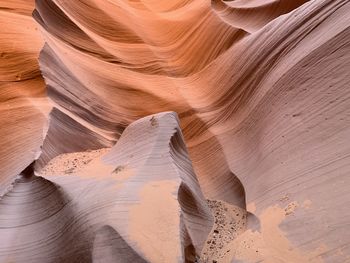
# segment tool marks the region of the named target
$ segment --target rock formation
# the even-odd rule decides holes
[[[106,257],[107,262],[120,255],[120,260],[167,262],[162,256],[152,258],[147,254],[148,244],[137,245],[117,220],[96,228],[85,225],[79,230],[79,222],[94,221],[94,216],[81,211],[93,209],[107,211],[114,218],[123,218],[123,211],[108,208],[114,198],[128,200],[130,206],[144,194],[152,199],[153,192],[143,184],[160,180],[174,180],[177,184],[170,183],[158,194],[168,196],[173,186],[180,194],[173,206],[169,198],[169,215],[181,206],[182,216],[173,216],[182,235],[173,235],[173,241],[181,245],[182,261],[187,253],[199,255],[202,248],[211,255],[210,246],[204,245],[205,235],[209,234],[207,242],[216,241],[214,229],[229,233],[228,226],[220,223],[220,217],[239,225],[232,213],[215,217],[214,228],[210,231],[211,217],[203,196],[232,211],[239,211],[246,216],[245,227],[234,233],[223,246],[229,247],[219,260],[210,255],[211,260],[222,262],[238,261],[245,262],[346,262],[350,260],[350,231],[347,226],[350,216],[346,209],[349,205],[350,135],[350,5],[349,0],[247,0],[225,1],[178,0],[168,1],[140,0],[85,0],[81,1],[37,0],[35,4],[29,1],[0,1],[1,20],[5,26],[1,27],[0,79],[0,134],[2,138],[0,150],[0,190],[7,193],[1,201],[0,222],[5,228],[4,237],[16,240],[22,223],[31,225],[42,217],[46,206],[55,211],[68,200],[79,200],[83,207],[68,205],[69,214],[78,224],[63,232],[65,236],[54,236],[52,222],[37,223],[44,235],[53,235],[52,244],[43,245],[39,239],[25,248],[20,244],[8,242],[0,251],[0,255],[11,256],[22,250],[17,259],[24,260],[24,255],[39,253],[40,246],[53,261],[60,255],[65,263],[77,251],[61,240],[70,240],[75,234],[88,263]],[[96,171],[99,160],[81,164],[89,168],[77,176],[74,167],[59,170],[63,173],[47,176],[52,160],[65,159],[65,163],[81,162],[85,157],[75,153],[113,147],[103,160],[112,166],[120,165],[111,177],[109,170]],[[118,175],[127,173],[124,166],[133,151],[140,152],[140,158],[133,166],[147,168],[144,173],[138,172],[122,183],[113,181]],[[42,151],[34,169],[43,177],[17,178],[11,189],[10,183],[34,158]],[[14,195],[24,199],[15,191],[25,192],[37,202],[33,211],[22,201],[4,201]],[[139,214],[147,219],[153,208],[141,208]],[[101,199],[94,200],[90,189],[95,183],[102,192],[92,191]],[[168,149],[164,163],[159,162],[162,149]],[[50,245],[67,249],[65,254],[51,249]],[[100,180],[90,175],[89,169],[101,174]],[[172,113],[153,114],[175,111],[179,117],[179,127]],[[141,156],[152,156],[150,163],[143,163]],[[146,225],[135,223],[135,228],[153,229]],[[153,178],[142,178],[150,173],[147,169],[154,170]],[[205,226],[199,232],[196,224],[201,221]],[[76,197],[88,191],[85,201]],[[154,130],[153,134],[141,125],[147,124]],[[143,128],[129,133],[139,124]],[[40,198],[40,194],[50,196],[48,200]],[[171,249],[163,249],[168,253],[176,253]],[[133,181],[139,175],[141,180]]]
[[[0,247],[0,262],[132,262],[193,262],[200,253],[212,226],[212,217],[191,165],[175,113],[163,113],[141,119],[128,127],[116,145],[106,154],[99,158],[90,159],[81,165],[76,166],[65,175],[54,170],[64,166],[64,162],[58,160],[52,163],[52,167],[38,177],[33,174],[32,166],[26,169],[14,183],[11,190],[5,194],[0,202],[0,235],[2,241]]]
[[[34,5],[33,1],[17,0],[15,1],[0,1],[0,37],[1,41],[0,46],[0,139],[0,194],[5,191],[6,187],[10,184],[12,179],[28,165],[30,164],[42,145],[43,135],[46,123],[46,118],[50,110],[50,107],[45,96],[45,84],[41,75],[38,63],[38,55],[44,43],[37,25],[31,16]]]

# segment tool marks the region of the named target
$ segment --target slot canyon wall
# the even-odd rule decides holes
[[[0,201],[0,236],[7,245],[0,245],[0,263],[14,258],[16,262],[39,262],[30,239],[16,240],[17,230],[28,235],[40,229],[41,211],[48,204],[58,217],[41,225],[54,237],[52,243],[43,246],[44,235],[35,241],[48,262],[78,262],[80,256],[87,262],[125,262],[132,257],[135,262],[192,262],[200,253],[214,221],[204,199],[219,200],[247,212],[247,229],[232,242],[234,252],[226,262],[350,262],[350,213],[347,208],[350,204],[350,2],[346,0],[247,0],[225,1],[180,0],[166,1],[144,0],[39,0],[35,1],[0,1],[1,38],[0,47],[0,162],[0,187],[3,197]],[[144,215],[153,209],[146,206],[136,209],[137,202],[154,199],[148,185],[159,181],[162,170],[166,181],[157,186],[170,206],[160,207],[176,218],[173,243],[164,245],[160,253],[148,247],[145,241],[125,230],[124,213]],[[110,152],[98,154],[106,163],[102,165],[96,155],[90,158],[91,164],[72,174],[49,174],[45,165],[65,154],[84,152],[89,155],[102,148],[111,148]],[[17,175],[39,155],[36,165],[39,180],[16,179]],[[36,207],[38,214],[26,214],[25,196],[34,195],[35,188],[50,198],[33,197],[37,202],[27,202],[28,207]],[[59,228],[63,237],[52,231],[54,223],[71,218],[77,226]],[[130,220],[128,227],[153,229],[150,216],[142,226]],[[77,249],[67,248],[63,240],[77,236]],[[103,247],[114,239],[119,240],[113,250],[106,252]],[[126,179],[114,181],[107,176],[110,172],[124,175]],[[24,207],[21,211],[10,207],[20,203]],[[100,214],[106,215],[106,222],[95,219]],[[178,246],[178,251],[175,257],[169,251]],[[117,199],[122,208],[109,204]],[[92,227],[82,227],[85,218]],[[244,242],[251,242],[250,247],[241,247]],[[10,220],[27,217],[18,223]],[[69,249],[64,256],[58,250]],[[163,236],[165,230],[154,235]],[[173,204],[174,190],[177,194]]]

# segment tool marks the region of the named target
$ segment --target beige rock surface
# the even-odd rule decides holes
[[[0,199],[0,262],[131,262],[193,262],[199,255],[212,226],[212,217],[191,165],[175,113],[168,112],[147,117],[137,121],[128,127],[116,145],[107,152],[103,150],[59,156],[48,165],[39,176],[22,174],[14,183],[11,190]]]
[[[35,157],[42,143],[42,153],[35,166],[38,172],[55,157],[61,154],[72,153],[68,163],[74,162],[74,153],[94,150],[115,147],[128,125],[150,114],[171,111],[177,112],[188,153],[187,161],[192,163],[198,182],[195,192],[202,191],[205,198],[247,211],[247,229],[241,234],[236,233],[226,260],[264,262],[348,262],[350,253],[349,207],[350,135],[350,4],[348,0],[247,0],[225,1],[178,0],[170,1],[138,0],[88,0],[76,1],[54,0],[37,0],[32,19],[33,1],[10,0],[0,2],[1,24],[0,63],[0,191],[4,191],[14,179]],[[82,241],[95,242],[94,261],[102,254],[113,259],[115,249],[126,249],[135,260],[145,260],[150,244],[140,238],[137,250],[120,231],[107,227],[94,231],[82,230]],[[58,201],[49,205],[55,212],[68,198],[56,188],[54,178],[64,181],[63,191],[74,191],[75,180],[85,186],[75,191],[85,193],[96,179],[86,172],[77,177],[78,169],[71,167],[51,178],[37,179],[33,185],[49,184]],[[144,215],[146,221],[135,225],[135,229],[153,228],[147,223],[158,219],[147,213],[151,208],[147,205],[130,207],[134,215]],[[165,208],[172,211],[179,205],[166,194],[177,188],[169,182],[157,188],[169,205]],[[20,218],[27,214],[26,206],[8,206],[0,215]],[[84,165],[85,158],[80,154],[76,165],[88,166],[98,173],[110,173],[91,161]],[[150,204],[154,198],[151,183],[138,191]],[[127,182],[136,176],[123,166],[116,170]],[[36,203],[39,219],[47,202],[40,197]],[[37,193],[26,182],[18,184],[30,195]],[[49,223],[40,227],[47,234],[54,230]],[[45,93],[55,107],[48,118],[49,106]],[[97,207],[107,205],[109,200],[102,197]],[[141,140],[131,136],[126,142],[135,144]],[[197,251],[204,240],[192,241]],[[6,234],[16,239],[19,231],[10,232]],[[84,205],[95,204],[91,195]],[[172,212],[157,213],[153,216],[167,216]],[[167,223],[172,225],[178,222],[175,216]],[[47,247],[53,258],[59,253]],[[98,181],[113,188],[114,184],[102,180]],[[106,190],[113,198],[120,193]],[[246,247],[251,237],[255,238],[255,243]],[[125,194],[125,198],[132,203],[134,197]],[[78,220],[89,220],[83,213]],[[67,247],[67,258],[74,249]],[[165,172],[157,180],[171,175]],[[168,250],[169,244],[164,242],[164,250]],[[256,253],[255,246],[264,248]],[[182,161],[179,170],[186,169]],[[75,214],[80,208],[70,208]],[[265,225],[271,219],[275,225]],[[39,241],[31,247],[42,246]],[[271,240],[269,235],[281,237]],[[175,248],[167,253],[177,253]],[[145,156],[151,153],[143,149]],[[160,162],[151,167],[160,167]]]

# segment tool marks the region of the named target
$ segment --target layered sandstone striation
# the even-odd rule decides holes
[[[40,176],[36,176],[31,172],[24,171],[14,182],[10,191],[3,196],[0,202],[0,261],[27,262],[194,262],[199,256],[213,224],[212,216],[192,168],[175,113],[168,112],[147,117],[137,121],[128,127],[116,145],[110,149],[70,155],[53,160]],[[67,164],[68,160],[73,160],[72,167]]]
[[[17,259],[22,260],[29,254],[35,259],[36,248],[41,247],[54,261],[60,253],[54,247],[66,248],[63,240],[78,235],[79,250],[70,247],[61,255],[64,262],[76,253],[96,262],[101,258],[139,261],[164,262],[171,260],[194,260],[194,255],[202,255],[201,261],[237,262],[348,262],[350,253],[349,211],[350,131],[350,4],[348,0],[247,0],[225,1],[176,0],[172,1],[137,0],[86,0],[82,1],[36,0],[33,20],[30,15],[34,7],[32,1],[0,1],[1,18],[6,26],[1,28],[0,78],[0,134],[2,138],[0,150],[0,189],[8,193],[2,200],[1,218],[7,244],[0,250],[0,254],[10,258],[20,250]],[[52,229],[53,219],[39,223],[46,206],[51,211],[61,210],[62,203],[70,216],[79,218],[77,225],[62,212],[54,214],[58,217],[63,216],[71,229]],[[159,237],[164,232],[172,233],[172,244],[164,243],[161,252],[154,252],[151,243],[135,235],[143,229]],[[36,169],[43,177],[20,178],[9,188],[10,183],[39,153],[42,144],[42,153],[36,163]],[[30,244],[30,236],[18,240],[22,220],[27,221],[24,233],[45,228],[39,239]],[[51,231],[66,233],[59,237],[52,234],[51,244],[41,243]],[[33,197],[35,209],[28,209],[23,193]],[[157,220],[166,220],[166,229],[152,227]],[[210,199],[209,204],[214,214],[214,226],[211,230],[212,219],[205,199]],[[145,218],[142,222],[130,219],[126,214]],[[40,188],[48,199],[35,197]],[[108,223],[96,218],[105,213]],[[116,200],[122,200],[119,206],[110,207]],[[134,235],[124,224],[133,225]],[[49,116],[50,107],[46,95],[54,107]],[[235,218],[235,212],[246,217],[242,219]],[[91,228],[79,222],[93,222]],[[142,199],[146,204],[137,204]]]
[[[47,116],[50,110],[50,106],[47,100],[45,84],[40,72],[38,61],[38,55],[44,43],[37,24],[32,18],[32,13],[34,6],[34,2],[25,0],[7,1],[0,1],[0,89],[0,195],[5,191],[12,179],[28,165],[30,164],[40,150],[44,136]]]

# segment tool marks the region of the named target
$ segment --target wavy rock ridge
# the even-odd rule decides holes
[[[179,202],[186,215],[186,205],[200,204],[198,213],[206,223],[210,221],[202,192],[206,198],[221,201],[248,212],[247,229],[236,241],[230,257],[245,262],[280,262],[348,262],[350,233],[347,227],[350,215],[346,210],[350,199],[348,191],[350,115],[349,85],[350,81],[350,3],[346,0],[326,0],[298,1],[284,0],[188,1],[118,0],[107,1],[87,0],[81,1],[37,0],[33,15],[37,25],[29,18],[33,4],[17,0],[0,2],[2,18],[8,26],[0,29],[4,40],[1,45],[5,51],[0,54],[1,89],[0,99],[1,125],[0,134],[4,139],[0,147],[1,167],[1,190],[5,189],[12,179],[32,161],[42,142],[43,129],[50,107],[45,99],[45,88],[39,71],[45,79],[47,94],[54,106],[50,119],[40,158],[37,162],[38,171],[58,155],[115,146],[118,151],[131,151],[121,147],[126,127],[142,117],[159,112],[174,111],[178,113],[188,154],[184,150],[181,136],[172,136],[171,142],[172,162],[180,165],[175,169],[188,171],[192,160],[193,170],[185,183],[195,196],[185,186],[175,185],[191,203]],[[82,240],[95,240],[94,255],[107,255],[111,259],[121,248],[127,250],[127,256],[144,259],[146,244],[137,248],[119,231],[106,226]],[[178,244],[184,247],[192,244],[197,255],[201,249],[208,224],[202,234],[196,234],[195,227],[185,224],[186,236],[176,236]],[[253,256],[238,243],[252,240],[266,251]],[[146,139],[137,140],[134,135],[127,140],[130,148]],[[177,126],[166,113],[166,122],[169,127]],[[40,72],[35,60],[42,47],[39,60]],[[196,173],[199,183],[189,183]],[[152,191],[147,188],[142,193],[152,197]],[[67,180],[62,189],[72,189]],[[154,148],[148,155],[161,154]],[[166,195],[171,187],[167,185],[162,193]],[[34,28],[39,25],[43,39]],[[162,167],[160,163],[155,163],[151,169]],[[23,29],[22,24],[28,25],[27,31]],[[55,175],[65,181],[67,177]],[[191,220],[184,216],[184,223]]]
[[[24,171],[21,177],[16,180],[11,191],[4,196],[0,202],[0,232],[2,243],[0,250],[0,261],[33,262],[128,262],[194,262],[196,255],[200,254],[213,222],[210,212],[192,168],[175,113],[164,113],[140,119],[127,128],[115,147],[101,157],[95,157],[68,174],[63,176],[52,168],[39,177]],[[66,164],[59,160],[52,164],[57,169]]]

